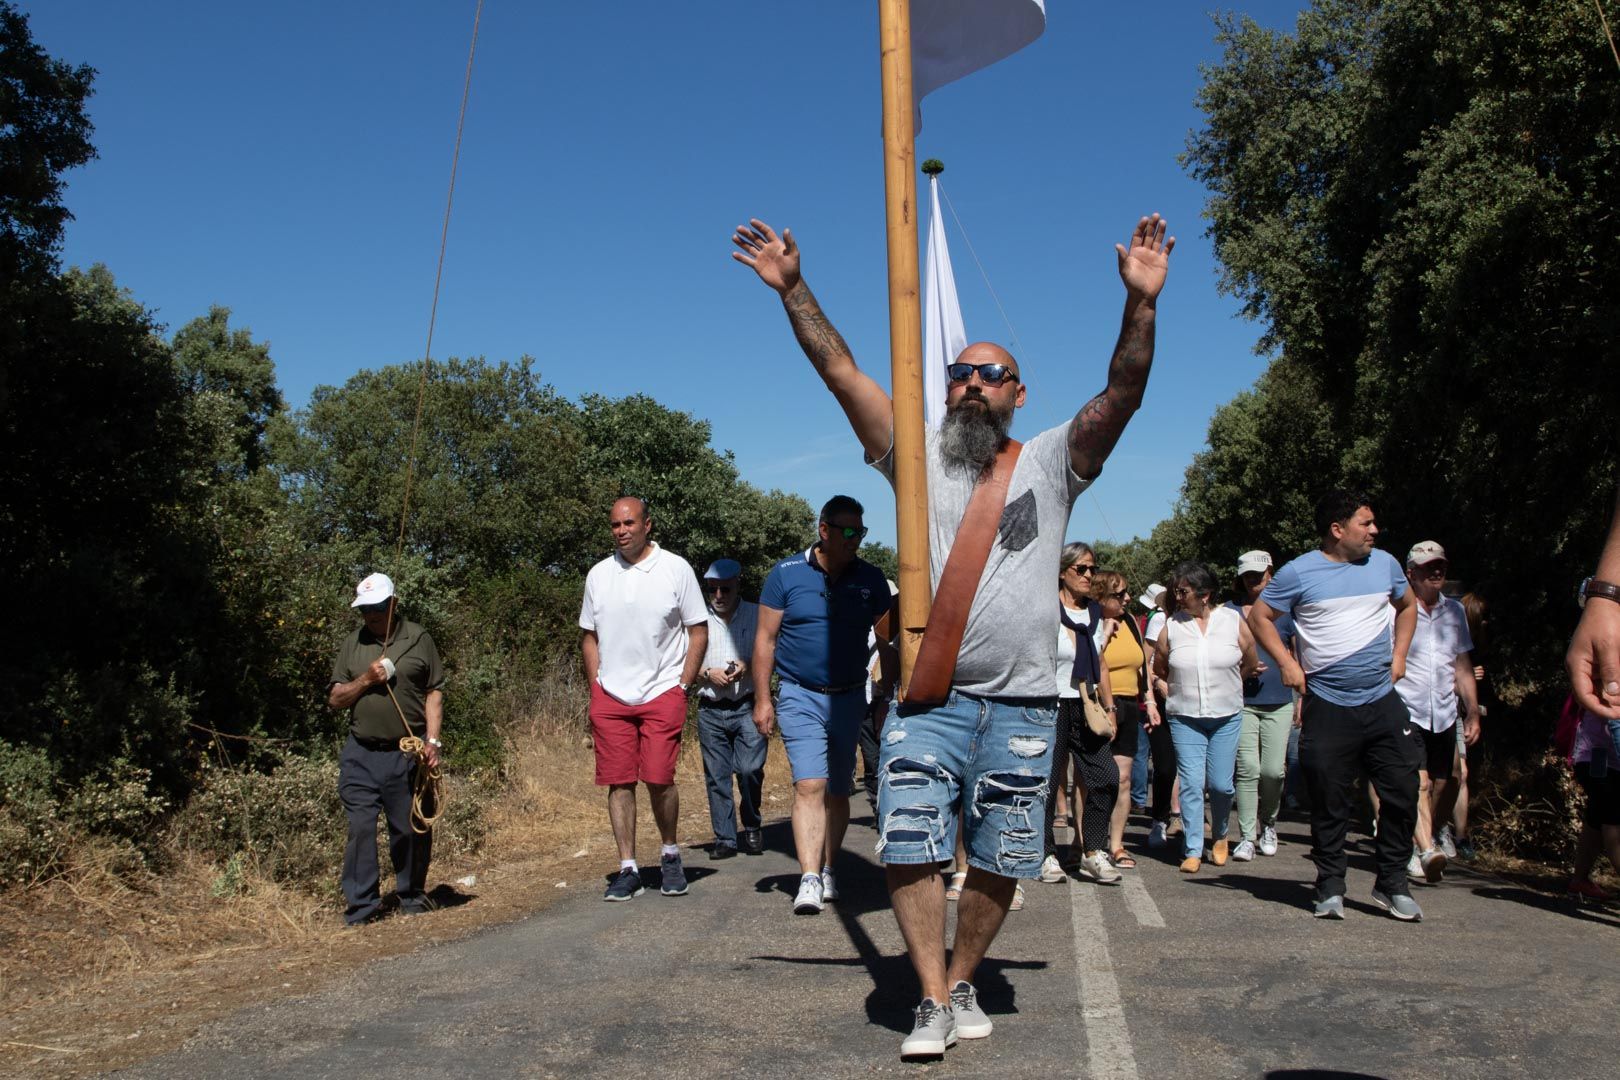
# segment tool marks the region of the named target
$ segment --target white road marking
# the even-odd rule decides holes
[[[1166,923],[1141,878],[1136,874],[1128,871],[1123,874],[1123,885],[1126,904],[1140,926],[1154,928],[1164,928]]]
[[[1107,934],[1096,887],[1071,880],[1069,885],[1076,963],[1077,992],[1086,1035],[1089,1068],[1085,1076],[1107,1080],[1138,1080],[1139,1076],[1117,982],[1108,948]]]

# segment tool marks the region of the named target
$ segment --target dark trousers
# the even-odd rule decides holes
[[[739,706],[700,699],[697,713],[699,738],[712,826],[716,844],[735,848],[737,844],[737,815],[739,811],[744,830],[761,828],[761,798],[768,743],[753,723],[752,700]],[[737,799],[733,801],[733,775],[736,779]]]
[[[1168,823],[1171,816],[1171,802],[1177,776],[1178,760],[1168,722],[1166,717],[1160,724],[1146,733],[1152,761],[1152,789],[1150,815],[1155,822]]]
[[[1344,894],[1347,859],[1345,852],[1346,835],[1356,803],[1359,777],[1367,774],[1380,800],[1376,845],[1377,888],[1388,895],[1408,893],[1406,868],[1411,855],[1416,814],[1420,756],[1417,743],[1402,730],[1411,728],[1409,713],[1393,688],[1382,698],[1366,705],[1346,707],[1307,695],[1303,707],[1303,729],[1300,741],[1300,767],[1305,776],[1310,805],[1313,846],[1312,857],[1318,869],[1317,899]]]
[[[1082,848],[1086,851],[1106,850],[1110,817],[1117,797],[1120,775],[1112,751],[1112,742],[1109,738],[1092,734],[1085,724],[1080,698],[1061,698],[1058,703],[1053,764],[1045,813],[1044,831],[1045,855],[1055,855],[1054,828],[1055,793],[1062,780],[1062,763],[1066,755],[1074,760],[1077,784],[1085,788],[1085,798],[1079,817]]]
[[[890,702],[884,698],[868,705],[867,712],[860,729],[858,742],[862,763],[862,782],[874,819],[874,828],[877,824],[876,810],[878,787],[878,766],[881,731],[889,710]]]
[[[370,749],[349,736],[340,755],[339,794],[349,822],[342,875],[342,888],[347,901],[346,922],[359,923],[374,915],[380,907],[378,854],[376,835],[378,812],[385,815],[389,832],[391,860],[396,872],[396,892],[403,910],[421,910],[425,905],[425,885],[431,854],[431,833],[416,834],[411,825],[411,806],[416,760],[394,748]]]

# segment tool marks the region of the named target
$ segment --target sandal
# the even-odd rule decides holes
[[[1023,887],[1020,883],[1015,885],[1015,892],[1009,906],[1009,911],[1017,911],[1023,908],[1025,901],[1025,896]]]
[[[1109,859],[1117,869],[1134,869],[1137,865],[1135,860],[1125,849],[1121,848],[1110,853]]]
[[[945,899],[952,902],[959,900],[966,878],[966,872],[956,872],[951,874],[950,881],[945,893]]]

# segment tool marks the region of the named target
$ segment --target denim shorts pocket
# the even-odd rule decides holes
[[[1022,718],[1027,722],[1041,727],[1055,728],[1057,715],[1057,707],[1026,706],[1021,709]]]

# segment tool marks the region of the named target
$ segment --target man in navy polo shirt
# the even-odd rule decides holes
[[[795,914],[814,914],[837,895],[832,863],[847,830],[856,746],[865,711],[869,633],[890,605],[890,593],[882,572],[857,556],[865,532],[862,504],[842,494],[829,500],[821,511],[816,544],[778,563],[769,573],[760,596],[752,666],[756,689],[753,721],[763,735],[779,722],[794,781],[793,831],[802,881],[794,901]],[[774,706],[766,692],[774,669],[780,676],[779,698]]]

